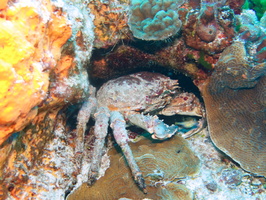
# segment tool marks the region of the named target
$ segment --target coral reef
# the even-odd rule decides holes
[[[161,69],[172,69],[183,73],[191,77],[195,80],[200,81],[205,80],[207,76],[206,72],[200,68],[195,65],[203,66],[207,68],[212,69],[212,68],[218,59],[217,55],[212,56],[196,51],[186,48],[185,44],[183,40],[175,40],[171,46],[158,50],[154,53],[147,52],[147,49],[142,50],[126,45],[122,45],[118,47],[110,53],[107,53],[104,57],[99,55],[101,53],[96,51],[91,60],[89,67],[90,78],[97,80],[95,81],[104,80],[108,80],[113,78],[119,76],[138,70],[151,70],[156,69],[156,65]],[[189,60],[195,60],[197,64],[189,63],[184,61]],[[153,46],[147,46],[148,50],[154,48]]]
[[[256,177],[240,168],[237,164],[233,162],[227,157],[219,151],[217,149],[213,144],[209,136],[209,132],[205,129],[200,133],[192,137],[187,140],[194,151],[201,161],[201,165],[199,173],[193,178],[186,180],[181,180],[179,183],[183,184],[193,192],[193,197],[196,199],[212,200],[213,199],[221,200],[225,199],[232,200],[240,199],[247,200],[252,200],[265,199],[266,197],[265,183],[266,179],[261,177]]]
[[[1,112],[1,129],[0,144],[9,137],[11,133],[21,130],[23,128],[37,115],[38,111],[37,105],[41,103],[45,97],[48,90],[49,78],[49,73],[43,71],[46,71],[48,67],[54,68],[54,58],[50,58],[49,53],[51,51],[58,51],[61,47],[71,35],[71,30],[66,24],[66,18],[59,16],[61,18],[55,22],[54,26],[61,26],[60,32],[53,32],[50,25],[45,31],[46,23],[41,21],[40,15],[36,11],[34,7],[15,6],[14,8],[6,11],[6,15],[1,20],[1,34],[0,38],[2,49],[0,58],[1,60]],[[59,44],[53,47],[53,50],[50,47],[44,39],[45,37],[46,31],[53,37],[57,35],[53,40]],[[57,37],[61,31],[65,31],[64,36]],[[56,12],[51,18],[58,18]],[[20,98],[20,103],[16,102]],[[59,58],[57,54],[55,59]]]
[[[261,36],[265,35],[265,31],[263,27],[263,23],[260,23],[260,22],[256,16],[254,11],[252,10],[244,10],[241,14],[237,16],[237,24],[239,27],[239,32],[242,33],[243,37],[245,36],[244,40],[245,39],[246,39],[250,41],[254,41],[258,40]]]
[[[175,1],[173,0],[161,0],[157,1],[153,0],[146,0],[142,1],[138,0],[132,0],[131,3],[128,24],[132,32],[134,37],[144,40],[163,40],[171,36],[176,34],[180,29],[183,23],[179,20],[178,12],[177,14],[177,8],[185,2],[182,0]]]
[[[241,184],[243,176],[243,173],[239,170],[225,170],[222,172],[221,179],[226,185],[228,185],[229,188],[235,188],[239,185]]]
[[[174,136],[172,139],[159,143],[143,138],[143,139],[136,143],[131,143],[130,146],[132,150],[148,184],[147,188],[148,192],[147,194],[143,194],[138,188],[131,177],[130,171],[126,164],[124,159],[121,159],[121,154],[115,149],[109,150],[109,155],[112,163],[105,173],[104,177],[100,178],[93,186],[89,187],[84,184],[74,192],[67,198],[68,200],[75,199],[100,199],[98,200],[107,199],[117,199],[121,198],[138,199],[142,199],[146,198],[153,199],[192,199],[192,195],[184,185],[176,183],[178,179],[187,178],[196,174],[199,168],[200,164],[199,160],[191,150],[187,142],[182,138],[178,136]]]
[[[265,111],[266,87],[266,67],[265,62],[260,64],[253,61],[248,61],[246,49],[243,42],[237,41],[233,44],[224,50],[218,62],[212,75],[203,87],[202,91],[207,113],[208,124],[210,131],[211,138],[215,145],[241,165],[246,170],[256,174],[266,176],[266,171],[265,165],[266,159],[265,135],[266,131],[265,120],[266,115]]]
[[[206,5],[200,9],[199,20],[196,29],[196,33],[199,37],[203,41],[208,43],[214,41],[215,37],[216,39],[217,31],[217,26],[218,26],[216,22],[215,9],[213,5]]]
[[[95,119],[95,141],[92,156],[91,166],[88,170],[88,184],[91,185],[97,180],[99,173],[101,159],[108,130],[109,122],[113,133],[115,140],[120,147],[126,159],[136,183],[141,190],[146,194],[146,185],[143,176],[128,144],[129,138],[125,125],[130,124],[141,128],[149,132],[153,139],[164,140],[170,138],[175,134],[183,132],[179,126],[166,124],[158,118],[157,114],[168,116],[181,115],[186,115],[200,118],[198,122],[195,122],[195,126],[187,127],[188,129],[182,135],[183,138],[189,137],[198,132],[203,128],[205,118],[203,108],[197,97],[191,93],[184,93],[179,90],[178,81],[170,78],[158,73],[144,72],[137,73],[113,79],[107,82],[98,90],[96,96],[94,91],[86,102],[84,102],[78,114],[77,121],[77,131],[76,152],[82,155],[81,161],[86,154],[83,153],[85,148],[84,142],[86,125],[92,114]]]
[[[0,5],[0,87],[0,199],[64,199],[73,191],[69,199],[203,199],[236,199],[251,200],[266,199],[265,137],[266,77],[266,16],[264,0],[248,0],[244,5],[244,0],[143,0],[85,0],[1,0]],[[175,79],[180,79],[179,84],[185,92],[173,101],[177,106],[185,105],[179,114],[188,108],[194,112],[202,100],[196,86],[200,88],[206,108],[209,128],[189,138],[185,141],[178,136],[163,142],[144,139],[137,134],[142,131],[133,126],[128,128],[128,138],[136,143],[130,145],[137,163],[143,172],[148,194],[144,194],[133,181],[131,172],[126,161],[116,149],[109,150],[111,163],[106,151],[112,146],[110,137],[105,138],[108,142],[101,152],[91,153],[96,149],[94,132],[100,133],[103,128],[97,119],[102,118],[109,120],[104,109],[98,109],[99,113],[95,117],[97,124],[94,131],[91,123],[87,124],[90,131],[86,132],[86,122],[82,126],[84,133],[80,142],[76,143],[80,131],[75,129],[78,121],[82,117],[88,117],[89,113],[77,113],[84,99],[93,99],[94,87],[100,88],[103,83],[120,76],[142,71],[158,72]],[[164,118],[158,129],[164,128],[171,124],[182,136],[198,126],[204,112],[191,118],[183,116],[168,117],[160,115],[173,113],[172,107],[165,107],[167,103],[162,103],[165,109],[158,110],[160,120]],[[87,169],[96,166],[92,157],[102,157],[99,178],[93,186],[88,188],[86,184],[94,174]],[[140,115],[137,124],[145,127],[145,119],[152,120],[151,115]],[[111,126],[120,128],[123,118],[116,113],[117,120]],[[157,94],[147,99],[153,102]],[[172,92],[168,90],[162,93],[166,96]],[[107,89],[106,95],[107,100],[111,95]],[[84,106],[95,107],[95,102]],[[154,89],[153,94],[163,92]],[[127,104],[131,109],[133,104]]]
[[[266,11],[263,17],[259,21],[256,16],[254,11],[250,10],[244,10],[237,18],[237,23],[239,27],[239,29],[240,37],[246,41],[246,45],[248,46],[248,53],[254,57],[256,62],[262,63],[265,62],[266,58],[266,40],[265,42],[266,34],[265,20],[266,18]]]
[[[246,0],[227,0],[226,3],[227,6],[228,4],[230,8],[233,9],[235,14],[240,14],[242,10],[243,5],[245,4]]]

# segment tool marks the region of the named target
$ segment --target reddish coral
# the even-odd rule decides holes
[[[255,57],[257,60],[257,62],[261,63],[265,62],[266,58],[266,37],[263,37],[260,42],[259,45],[258,45],[256,50],[257,52],[255,56]]]
[[[200,14],[198,23],[197,27],[196,32],[200,38],[204,41],[208,43],[214,41],[215,37],[216,39],[217,31],[217,24],[215,18],[214,8],[213,5],[207,5],[207,6],[201,9],[201,14]]]
[[[230,45],[234,36],[234,26],[233,28],[234,15],[233,11],[225,7],[217,9],[217,4],[207,4],[202,6],[200,10],[195,10],[194,12],[190,12],[187,16],[187,20],[184,24],[183,30],[183,34],[186,44],[194,49],[203,51],[211,55],[222,52],[223,49]]]
[[[188,0],[188,2],[189,6],[190,6],[194,9],[200,8],[200,5],[201,1],[199,0]]]
[[[244,6],[245,0],[227,0],[226,5],[229,5],[231,9],[233,9],[235,13],[236,14],[240,14],[243,4]]]

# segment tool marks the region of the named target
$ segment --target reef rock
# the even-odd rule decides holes
[[[128,0],[118,0],[120,1],[114,0],[105,1],[97,0],[88,1],[88,7],[90,8],[91,12],[95,17],[94,18],[93,23],[95,27],[94,32],[95,34],[94,47],[99,48],[106,48],[114,46],[121,40],[128,40],[132,38],[132,34],[130,33],[128,25],[127,26],[128,18],[127,13],[129,4]]]

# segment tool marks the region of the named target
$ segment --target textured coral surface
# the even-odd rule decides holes
[[[181,200],[192,199],[191,193],[187,190],[185,186],[175,182],[176,179],[195,175],[199,169],[200,163],[198,158],[190,148],[187,142],[182,137],[176,136],[170,140],[160,143],[151,142],[149,139],[143,139],[137,143],[133,143],[130,145],[132,149],[140,168],[143,172],[148,185],[148,194],[145,195],[136,185],[131,177],[131,173],[120,153],[118,153],[116,149],[111,149],[109,153],[111,162],[110,168],[108,168],[104,176],[97,181],[92,187],[88,187],[87,184],[84,184],[72,194],[68,198],[68,200],[77,199],[88,199],[95,200],[127,198],[132,199],[140,199],[147,198],[156,200],[157,199],[179,199]]]
[[[102,3],[100,0],[93,0],[88,3],[88,6],[91,10],[91,12],[95,17],[93,22],[95,26],[94,33],[95,31],[95,37],[94,46],[97,48],[106,48],[110,46],[116,45],[119,41],[124,39],[126,40],[130,39],[132,34],[130,32],[127,23],[127,17],[128,19],[127,12],[128,4],[129,0],[113,1],[115,0],[105,1]]]
[[[72,188],[79,170],[78,166],[75,162],[75,155],[73,150],[73,146],[69,145],[69,136],[64,127],[65,126],[64,117],[55,115],[56,111],[54,113],[50,113],[45,116],[43,121],[34,127],[27,128],[23,131],[24,135],[17,138],[17,142],[13,141],[13,151],[9,153],[9,158],[3,174],[1,174],[2,180],[0,180],[0,199],[30,199],[34,198],[39,199],[63,199],[66,191]]]
[[[134,37],[145,40],[163,40],[175,34],[180,30],[182,23],[179,18],[177,11],[178,7],[183,4],[183,0],[173,1],[175,0],[158,0],[160,1],[146,0],[143,1],[139,0],[132,0],[130,9],[129,26],[134,36]]]
[[[236,42],[225,50],[222,54],[213,73],[203,91],[203,96],[207,112],[208,123],[212,140],[218,148],[222,150],[240,164],[246,170],[261,175],[266,176],[266,148],[265,144],[266,140],[266,126],[265,122],[266,116],[265,108],[266,104],[266,79],[265,75],[266,71],[266,67],[265,63],[252,66],[252,63],[247,63],[245,45],[240,42]]]

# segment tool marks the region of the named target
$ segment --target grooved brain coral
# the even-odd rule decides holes
[[[192,194],[189,189],[182,184],[178,184],[177,179],[194,175],[198,172],[200,165],[200,160],[190,148],[188,142],[180,136],[176,135],[169,140],[157,143],[155,143],[147,139],[143,139],[136,143],[131,143],[130,146],[140,168],[144,175],[148,193],[144,194],[137,186],[132,178],[131,172],[121,154],[117,152],[117,150],[113,148],[108,153],[110,157],[110,166],[105,173],[105,175],[95,182],[97,183],[90,187],[85,183],[71,194],[67,199],[72,200],[76,199],[83,200],[97,200],[124,199],[138,200],[139,199],[146,199],[161,200],[159,199],[189,200],[193,199]]]
[[[207,113],[207,117],[210,134],[212,140],[217,147],[228,155],[237,162],[246,170],[256,174],[266,176],[266,120],[266,62],[254,65],[246,59],[247,55],[244,43],[238,41],[233,44],[224,50],[216,66],[215,70],[202,91]]]
[[[182,23],[178,17],[177,8],[185,2],[182,0],[131,0],[130,14],[128,24],[134,36],[134,37],[145,40],[163,40],[175,34],[180,30]]]

